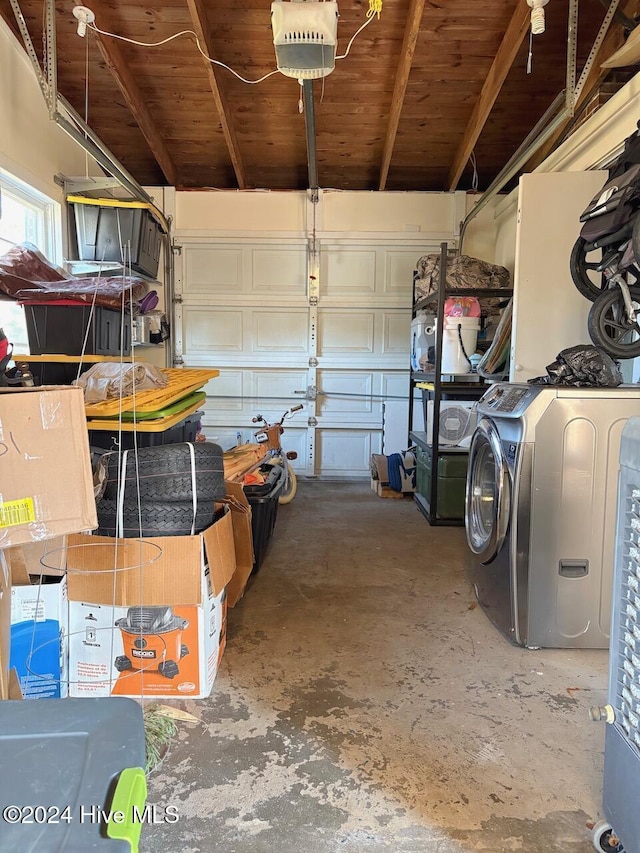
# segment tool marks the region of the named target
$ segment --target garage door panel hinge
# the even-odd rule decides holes
[[[307,421],[308,426],[311,427],[315,427],[318,425],[318,421],[316,417],[309,417]]]
[[[173,254],[181,256],[183,247],[177,243],[173,242],[172,245],[172,250]]]
[[[183,300],[181,295],[177,295],[172,298],[173,305],[174,304],[183,304]]]
[[[306,390],[298,390],[294,391],[294,394],[299,395],[304,395],[304,399],[308,401],[312,401],[316,400],[317,396],[317,390],[316,386],[308,386]]]

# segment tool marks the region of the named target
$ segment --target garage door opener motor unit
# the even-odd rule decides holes
[[[271,5],[271,17],[277,65],[278,69],[283,75],[295,78],[300,81],[325,77],[334,70],[337,39],[338,6],[335,0],[292,0],[275,0]]]

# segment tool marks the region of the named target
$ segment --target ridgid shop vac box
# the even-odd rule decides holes
[[[202,533],[192,536],[150,538],[142,540],[80,535],[69,537],[67,564],[69,611],[69,695],[73,697],[118,695],[133,697],[173,698],[180,697],[203,698],[210,695],[226,642],[226,588],[236,569],[231,508],[225,506],[215,523]]]

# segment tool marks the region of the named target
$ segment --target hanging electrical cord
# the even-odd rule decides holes
[[[154,48],[168,43],[182,36],[187,35],[193,36],[198,50],[205,59],[211,63],[229,71],[244,83],[253,85],[261,82],[278,72],[277,68],[256,80],[250,80],[245,78],[229,66],[222,62],[211,58],[203,49],[197,34],[192,30],[184,30],[170,36],[163,40],[156,42],[143,42],[128,38],[117,34],[102,30],[93,23],[87,23],[88,28],[103,36],[117,39],[137,46]]]
[[[89,126],[89,39],[86,40],[85,59],[85,111],[84,120],[86,125]],[[89,155],[87,150],[85,150],[85,175],[88,180],[89,177]]]
[[[89,29],[102,36],[115,39],[141,47],[153,48],[162,46],[180,37],[189,35],[194,38],[197,49],[204,58],[211,63],[227,70],[242,82],[252,85],[257,84],[278,73],[278,68],[255,80],[250,80],[244,77],[228,65],[209,56],[203,48],[198,36],[194,31],[189,29],[180,31],[162,40],[155,42],[143,42],[101,29],[96,25],[95,21],[88,18],[82,22],[85,29]],[[335,57],[336,61],[347,57],[354,42],[359,33],[377,17],[379,19],[382,6],[382,0],[369,0],[369,9],[366,14],[366,20],[358,29],[351,38],[344,53]]]
[[[531,74],[532,70],[532,62],[533,54],[532,50],[533,44],[533,34],[530,29],[529,36],[529,49],[527,58],[526,69],[526,74]]]
[[[372,3],[375,4],[377,0],[370,0],[370,7],[366,15],[366,19],[365,21],[354,34],[350,40],[344,53],[335,57],[335,61],[343,59],[347,57],[353,43],[362,30],[372,22],[377,14],[378,18],[380,13],[378,10],[372,8]],[[382,4],[380,0],[379,5],[381,10]]]

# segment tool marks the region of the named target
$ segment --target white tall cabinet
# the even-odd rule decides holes
[[[554,361],[561,350],[574,345],[591,343],[587,329],[587,318],[591,303],[580,294],[572,282],[569,265],[570,254],[581,227],[579,216],[597,191],[606,181],[607,171],[596,170],[584,172],[537,173],[525,175],[520,179],[517,198],[517,216],[515,232],[515,256],[513,260],[514,305],[511,347],[510,382],[525,382],[533,377],[546,374],[546,366]],[[503,222],[502,229],[505,235],[512,234],[513,223]]]

